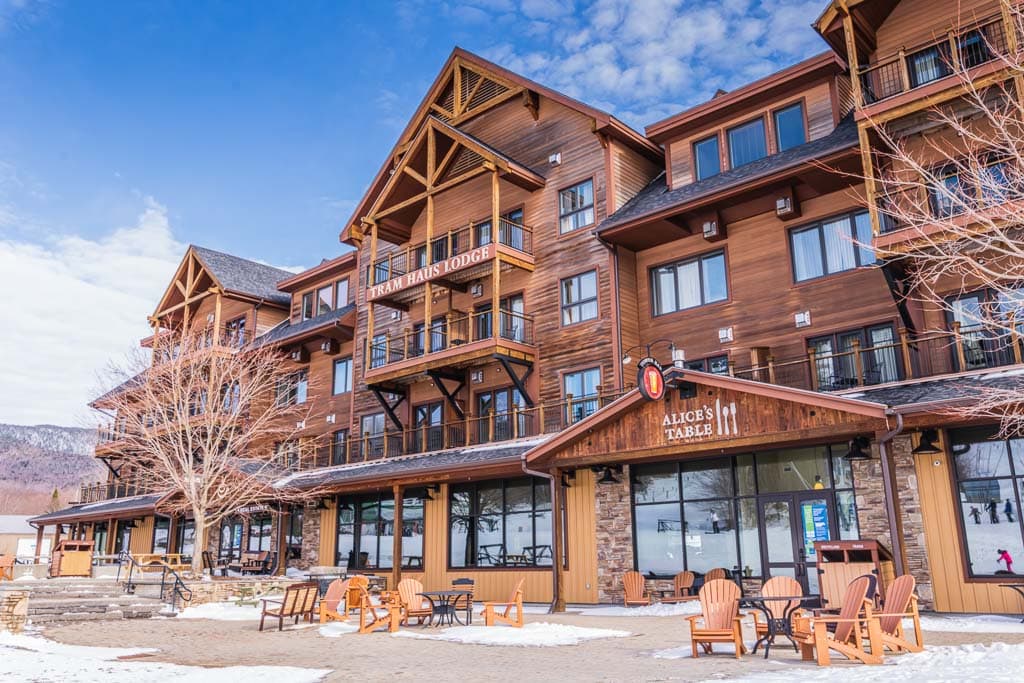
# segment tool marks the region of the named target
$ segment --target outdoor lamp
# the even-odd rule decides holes
[[[615,477],[615,473],[621,473],[622,469],[621,465],[617,465],[615,466],[603,466],[603,468],[597,468],[603,470],[602,477],[596,482],[599,484],[617,484],[621,482]]]
[[[870,446],[870,440],[862,436],[856,436],[850,442],[848,451],[843,457],[846,461],[863,460],[871,460],[870,453],[864,451]]]
[[[916,455],[925,454],[929,455],[942,453],[942,450],[934,443],[939,439],[937,430],[933,429],[926,429],[921,432],[920,436],[919,445],[912,449],[912,454]]]

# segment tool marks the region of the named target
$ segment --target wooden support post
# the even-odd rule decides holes
[[[818,381],[816,357],[816,353],[814,348],[808,348],[807,353],[808,353],[811,388],[813,392],[818,390]]]
[[[565,612],[565,582],[564,578],[563,535],[564,528],[563,523],[565,506],[564,502],[565,490],[561,485],[560,471],[556,468],[551,470],[552,530],[552,557],[556,597],[553,608],[553,612]]]
[[[848,9],[843,2],[841,9],[843,13],[843,27],[847,53],[847,60],[850,70],[852,91],[854,96],[855,106],[859,107],[864,105],[860,73],[859,58],[857,50],[854,25]]]
[[[864,385],[864,372],[863,363],[861,355],[860,342],[857,338],[851,341],[855,375],[858,387]]]
[[[858,132],[860,151],[865,180],[865,190],[872,230],[874,235],[880,235],[882,228],[878,208],[877,192],[873,164],[873,158],[871,154],[869,136],[867,130],[864,126],[860,126]]]
[[[279,561],[277,562],[276,575],[280,576],[285,575],[287,567],[288,553],[286,527],[286,521],[290,525],[291,513],[280,510],[275,516],[277,523],[277,549]]]
[[[513,412],[512,416],[513,420],[512,429],[512,439],[519,439],[519,407],[517,403],[513,407]]]
[[[367,336],[365,342],[365,347],[367,351],[365,362],[365,369],[368,370],[372,367],[372,359],[374,354],[373,341],[374,337],[375,309],[374,304],[367,302]],[[376,282],[375,262],[377,257],[378,241],[378,227],[375,221],[371,223],[370,276],[369,281],[371,285]]]
[[[571,425],[573,422],[572,410],[573,402],[573,394],[567,393],[565,397],[564,412],[565,410],[564,421],[567,426]]]
[[[494,432],[495,420],[494,422],[495,412],[493,408],[488,411],[488,442],[494,442]]]
[[[952,323],[955,345],[956,343],[956,353],[959,365],[958,371],[962,372],[966,370],[966,360],[962,337],[961,334],[961,325],[959,321],[955,321]]]
[[[34,563],[39,565],[40,561],[42,544],[45,530],[45,525],[41,525],[37,528],[36,539],[36,543],[34,557]]]
[[[898,69],[900,74],[901,84],[901,88],[900,92],[906,92],[911,89],[911,85],[905,50],[901,48],[898,53]]]
[[[432,283],[426,282],[424,286],[424,321],[423,325],[424,335],[424,355],[429,354],[433,351],[432,316]]]
[[[904,367],[904,371],[906,379],[913,379],[913,370],[911,360],[908,336],[907,330],[903,329],[899,331],[901,350]]]
[[[467,412],[464,417],[464,445],[469,447],[470,443],[470,413]]]
[[[545,408],[543,403],[541,403],[538,408],[538,419],[539,421],[538,434],[546,434],[545,415]]]
[[[398,583],[401,579],[402,555],[403,495],[401,486],[396,484],[393,488],[394,505],[393,538],[392,585],[390,587],[391,590],[397,590]]]
[[[958,72],[961,68],[961,63],[960,52],[957,33],[951,30],[947,34],[947,38],[951,59],[951,64],[954,72]]]
[[[497,249],[496,248],[493,262],[492,293],[492,313],[491,338],[497,338],[498,326],[500,322],[500,303],[501,297],[500,274],[500,262]],[[496,167],[491,173],[492,208],[491,215],[492,242],[496,237],[500,218],[500,181]]]
[[[727,362],[728,373],[730,377],[735,377],[735,361],[730,359]]]
[[[218,288],[215,298],[214,327],[212,338],[212,342],[215,347],[221,345],[223,339],[222,320],[222,296]],[[252,328],[256,329],[255,319],[252,324]],[[210,394],[211,398],[214,395]]]
[[[775,384],[776,382],[776,376],[774,362],[774,357],[770,354],[767,358],[768,375],[770,383]]]

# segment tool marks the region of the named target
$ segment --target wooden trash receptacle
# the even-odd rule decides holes
[[[877,598],[884,598],[886,588],[895,578],[892,556],[888,549],[876,540],[861,539],[840,541],[818,541],[814,543],[817,560],[822,607],[826,609],[837,609],[841,607],[844,594],[849,583],[860,576],[871,574],[877,577]]]
[[[94,541],[64,539],[58,543],[52,554],[50,568],[50,577],[91,577]]]

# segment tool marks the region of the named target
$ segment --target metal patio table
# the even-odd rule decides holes
[[[472,618],[470,598],[473,592],[465,590],[448,589],[448,590],[425,591],[419,594],[427,599],[431,606],[431,619],[424,625],[438,627],[446,624],[452,626],[456,621],[461,625],[470,625]],[[466,598],[466,604],[465,623],[459,618],[456,606],[460,598]]]
[[[756,641],[752,653],[756,653],[758,647],[764,642],[765,658],[767,658],[771,647],[774,643],[776,636],[780,634],[786,636],[798,651],[797,645],[793,638],[792,627],[792,615],[803,603],[821,600],[819,595],[810,595],[808,596],[756,596],[740,598],[739,603],[740,607],[757,609],[764,614],[767,625],[767,634]],[[771,602],[788,602],[781,617],[774,617],[767,604]]]

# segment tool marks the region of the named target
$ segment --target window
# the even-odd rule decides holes
[[[182,520],[178,525],[176,532],[176,539],[175,546],[176,552],[190,557],[194,553],[195,537],[195,527],[194,520]],[[104,546],[97,541],[96,547],[101,548]]]
[[[837,390],[865,384],[869,385],[897,381],[903,377],[895,331],[890,323],[813,338],[808,341],[808,347],[815,350],[815,369],[819,390]],[[857,360],[853,352],[855,341],[860,346],[860,375],[858,375]]]
[[[307,320],[315,317],[315,301],[313,292],[308,292],[302,296],[301,312],[302,320]]]
[[[387,363],[387,339],[386,334],[375,334],[371,342],[370,365],[371,369],[381,367]]]
[[[684,368],[714,374],[725,375],[729,373],[728,358],[726,354],[707,358],[685,361]]]
[[[653,268],[651,274],[654,315],[661,315],[728,299],[725,259],[723,251],[713,253]]]
[[[169,536],[170,518],[161,516],[156,516],[154,524],[153,549],[153,553],[163,554],[169,552]]]
[[[444,409],[442,402],[438,401],[418,405],[413,408],[413,426],[414,430],[411,435],[410,444],[413,452],[421,452],[439,450],[444,447],[444,429],[443,425]]]
[[[910,79],[911,89],[952,74],[948,57],[944,53],[948,50],[944,49],[940,50],[940,46],[933,46],[907,56],[906,58]]]
[[[592,225],[595,221],[593,185],[593,180],[588,180],[575,186],[562,190],[559,194],[559,227],[561,235]]]
[[[479,392],[476,397],[476,414],[484,418],[477,421],[477,436],[480,443],[507,440],[529,434],[527,427],[532,416],[522,412],[516,415],[515,410],[524,411],[527,406],[519,391],[511,387]]]
[[[288,374],[277,381],[276,394],[277,405],[281,407],[296,404],[301,404],[306,402],[308,395],[308,377],[306,369],[297,372]]]
[[[338,430],[332,433],[331,446],[331,454],[330,462],[332,466],[347,463],[347,458],[348,430]]]
[[[561,281],[561,293],[562,325],[569,325],[599,317],[598,316],[597,281],[597,271],[589,271],[584,273],[567,278]]]
[[[693,153],[695,165],[695,176],[696,180],[702,180],[719,174],[721,170],[718,135],[694,143],[693,148]]]
[[[333,303],[332,299],[333,293],[333,288],[330,286],[320,288],[317,292],[317,315],[322,315],[331,311],[333,307]]]
[[[240,384],[237,379],[228,384],[223,385],[221,389],[221,402],[222,410],[226,413],[234,414],[238,412],[240,403]]]
[[[872,238],[869,214],[865,211],[854,214],[836,217],[815,225],[792,230],[790,236],[795,280],[799,282],[853,269],[875,263],[875,255],[870,246]]]
[[[550,488],[545,480],[534,478],[517,479],[488,481],[451,486],[449,497],[449,527],[450,566],[454,568],[473,567],[517,567],[552,566],[552,528]]]
[[[339,502],[336,565],[347,566],[349,570],[376,569],[389,569],[393,567],[393,539],[395,531],[394,499],[389,495],[373,495],[351,498],[342,498]],[[423,501],[418,498],[403,498],[402,529],[403,568],[422,568],[422,549],[424,526]]]
[[[264,516],[254,517],[250,520],[247,545],[247,551],[254,552],[271,551],[272,527],[272,518],[268,515]]]
[[[385,416],[383,412],[361,417],[361,434],[377,435],[382,434],[385,430]]]
[[[287,559],[292,560],[302,559],[303,524],[304,512],[302,505],[294,505],[289,508],[288,525],[286,531],[286,541]]]
[[[774,119],[775,133],[777,151],[781,152],[800,145],[806,143],[806,135],[803,105],[798,103],[777,111],[773,115]]]
[[[344,279],[340,280],[336,283],[336,292],[335,299],[337,308],[342,308],[349,304],[349,282],[348,277]]]
[[[523,209],[516,209],[500,215],[499,220],[498,242],[521,251],[524,247]],[[474,247],[486,246],[494,241],[494,233],[491,219],[486,219],[473,224],[473,239]]]
[[[946,218],[960,214],[975,206],[990,205],[1020,198],[1007,175],[1011,170],[1006,159],[991,158],[985,167],[981,168],[968,179],[962,179],[956,167],[945,170],[941,169],[934,172],[935,179],[928,188],[929,207],[935,218]]]
[[[237,348],[243,346],[246,342],[246,317],[242,316],[226,323],[223,344],[227,346]]]
[[[296,469],[299,465],[299,454],[298,442],[291,440],[275,443],[275,460],[281,466],[290,469]]]
[[[760,159],[767,155],[764,119],[759,118],[731,129],[727,133],[729,147],[731,168],[735,168]]]
[[[335,360],[333,374],[333,394],[335,395],[350,392],[352,389],[352,358],[349,357]]]
[[[1021,526],[1020,514],[1024,476],[1024,439],[995,439],[995,429],[974,428],[961,430],[951,430],[949,434],[955,460],[956,496],[963,533],[968,575],[974,577],[991,576],[1013,570],[1001,561],[1001,550],[1005,550],[1012,560],[1024,561],[1024,533]]]
[[[966,203],[970,200],[972,192],[960,181],[959,173],[941,174],[929,187],[929,203],[932,214],[938,218],[947,218],[962,213],[968,208]]]
[[[241,520],[234,518],[226,518],[221,522],[218,549],[218,558],[226,560],[234,560],[239,559],[241,555],[243,524]]]
[[[950,330],[954,330],[954,323],[959,323],[959,337],[962,350],[951,349],[952,362],[958,370],[968,370],[1012,364],[1014,360],[1013,344],[1021,342],[1010,338],[1008,318],[1012,312],[1014,319],[1014,326],[1019,332],[1024,318],[1021,308],[1022,295],[1012,290],[1000,292],[989,290],[983,290],[948,299],[947,324]]]
[[[574,423],[585,418],[597,410],[599,406],[598,396],[601,379],[600,368],[595,367],[589,369],[563,374],[563,393],[567,401],[567,423]]]

